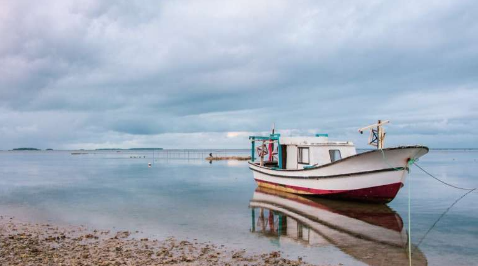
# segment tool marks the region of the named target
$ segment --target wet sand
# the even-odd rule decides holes
[[[224,246],[217,246],[211,243],[202,243],[198,240],[190,241],[178,240],[173,237],[161,240],[134,237],[139,232],[119,231],[106,231],[92,230],[82,226],[72,226],[64,227],[47,224],[40,224],[20,221],[12,217],[0,216],[0,265],[150,265],[310,265],[299,258],[295,260],[282,258],[280,251],[263,254],[256,254],[243,250],[231,250]]]

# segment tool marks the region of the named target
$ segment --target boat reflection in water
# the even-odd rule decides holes
[[[332,245],[357,260],[370,265],[409,265],[408,250],[408,236],[400,216],[386,205],[357,203],[305,197],[260,187],[256,189],[250,204],[252,211],[252,232],[275,239],[280,242],[291,241],[308,246],[321,246]],[[426,257],[420,250],[412,246],[412,265],[427,265]]]

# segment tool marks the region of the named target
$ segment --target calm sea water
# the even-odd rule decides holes
[[[291,258],[303,257],[307,262],[352,265],[408,265],[407,251],[408,215],[408,188],[411,193],[411,232],[415,265],[478,265],[478,192],[473,192],[456,202],[465,192],[447,187],[427,176],[414,166],[406,184],[399,193],[396,199],[387,205],[368,205],[307,198],[257,189],[246,162],[222,161],[210,163],[200,158],[208,154],[191,151],[188,157],[184,152],[156,153],[153,166],[148,168],[148,162],[153,162],[152,152],[122,152],[106,151],[75,155],[65,151],[35,152],[5,152],[0,152],[0,214],[35,221],[62,224],[85,225],[92,228],[140,231],[142,235],[158,238],[173,236],[178,238],[211,242],[233,248],[243,248],[251,252],[263,252],[279,250]],[[418,162],[421,166],[445,181],[464,187],[478,187],[478,151],[432,151]],[[247,151],[221,151],[225,153],[247,153]]]

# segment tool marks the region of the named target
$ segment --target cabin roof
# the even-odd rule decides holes
[[[281,137],[280,134],[272,134],[268,137],[264,136],[249,136],[249,138],[252,142],[257,141],[278,140],[281,145],[294,145],[317,146],[353,146],[354,144],[349,141],[328,141],[328,134],[317,134],[314,136],[289,137]]]
[[[328,137],[323,136],[320,136],[316,137],[280,137],[279,142],[283,145],[296,145],[317,146],[328,146],[332,145],[333,146],[338,145],[353,146],[353,143],[348,141],[330,141],[329,142]]]

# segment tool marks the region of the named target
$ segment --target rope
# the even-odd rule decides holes
[[[456,189],[468,191],[461,196],[446,209],[434,223],[423,236],[419,241],[415,248],[418,248],[419,246],[431,231],[443,217],[447,214],[450,209],[462,199],[469,194],[477,190],[478,188],[465,188],[456,186],[446,182],[434,176],[421,167],[415,162],[414,164],[421,170],[426,174],[436,180],[448,186]]]
[[[467,190],[471,192],[472,191],[476,190],[478,188],[464,188],[453,185],[441,180],[438,178],[434,176],[425,170],[416,163],[414,163],[416,167],[417,166],[420,169],[425,173],[436,180],[448,186],[458,189],[463,190]]]
[[[441,215],[434,223],[424,235],[419,241],[417,245],[415,247],[416,250],[422,242],[430,232],[436,225],[446,214],[452,207],[467,195],[477,189],[475,188],[465,193],[460,197],[451,205],[446,209],[446,211],[441,214]]]
[[[436,180],[450,187],[457,189],[468,191],[455,201],[451,206],[447,208],[445,212],[440,216],[419,241],[415,248],[419,248],[418,247],[430,232],[447,212],[457,203],[467,195],[474,191],[478,189],[478,188],[465,188],[456,186],[446,182],[434,176],[421,167],[417,163],[418,159],[409,159],[407,163],[407,170],[410,171],[410,166],[415,165],[426,174]],[[411,237],[411,194],[410,190],[411,184],[411,179],[408,186],[408,233],[409,265],[412,266],[412,258]],[[381,148],[380,150],[382,154],[383,160],[389,167],[395,170],[403,170],[403,168],[394,167],[388,163],[387,159],[386,159],[384,151]]]
[[[412,258],[411,245],[412,241],[411,236],[411,194],[410,190],[411,184],[411,178],[409,178],[408,189],[408,233],[409,259],[409,266],[412,266]]]
[[[417,164],[418,159],[409,159],[407,163],[408,167],[408,171],[410,168],[410,166],[414,165],[416,166],[425,173],[429,176],[442,183],[446,185],[457,189],[471,191],[477,190],[478,188],[464,188],[453,185],[442,180],[434,176],[421,167]],[[387,160],[384,152],[383,149],[380,149],[381,153],[382,153],[383,161],[391,168],[397,171],[399,170],[403,170],[403,168],[399,167],[395,167],[389,164]]]
[[[412,264],[412,255],[411,246],[412,242],[411,237],[411,194],[410,187],[411,181],[409,181],[408,190],[408,235],[409,265],[411,266]],[[410,166],[414,164],[417,160],[418,159],[410,159],[407,163],[407,168],[397,167],[392,166],[388,161],[383,150],[384,149],[380,149],[384,163],[388,165],[388,167],[392,168],[393,170],[398,171],[406,169],[410,172]]]

